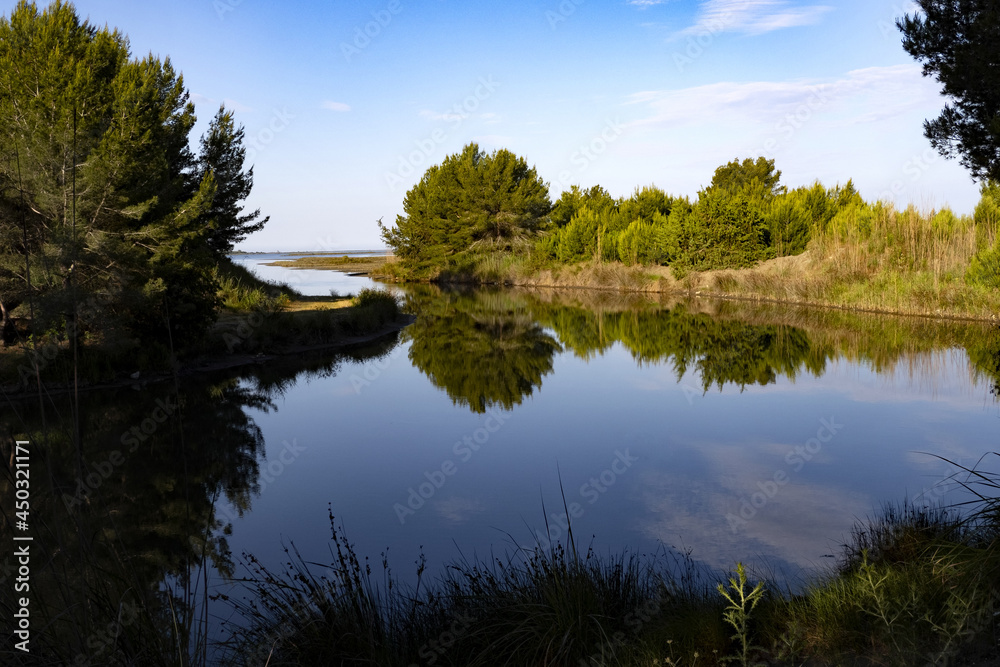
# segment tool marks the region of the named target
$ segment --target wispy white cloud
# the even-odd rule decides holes
[[[632,6],[636,6],[644,9],[649,7],[658,5],[663,4],[669,0],[628,0],[627,4]]]
[[[831,11],[832,7],[821,5],[796,6],[787,0],[704,0],[694,24],[679,33],[680,36],[694,34],[734,32],[756,35],[782,29],[818,23],[824,14]]]
[[[631,123],[630,127],[712,123],[737,118],[741,124],[770,123],[806,108],[812,117],[837,110],[842,122],[849,124],[864,123],[887,119],[906,112],[927,101],[928,89],[917,64],[902,65],[854,70],[839,78],[830,80],[763,81],[739,83],[723,82],[683,89],[639,92],[627,98],[627,104],[646,106],[650,114]]]
[[[322,102],[321,106],[325,109],[337,112],[347,112],[351,110],[351,108],[348,104],[340,102],[332,101],[327,100]]]
[[[243,104],[235,100],[226,97],[223,101],[224,105],[229,109],[241,113],[248,113],[255,110],[251,107]]]
[[[214,101],[212,99],[198,93],[190,93],[190,101],[194,103],[196,106],[206,104],[212,103]]]

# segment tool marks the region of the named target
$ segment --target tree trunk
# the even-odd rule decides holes
[[[7,346],[13,345],[17,338],[17,331],[10,313],[18,304],[9,302],[5,305],[3,301],[0,301],[0,345]]]

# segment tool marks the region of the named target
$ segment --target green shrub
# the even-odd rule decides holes
[[[979,251],[972,259],[966,274],[966,281],[972,284],[979,284],[994,289],[1000,290],[1000,237],[993,247]]]

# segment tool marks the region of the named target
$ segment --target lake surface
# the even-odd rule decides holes
[[[48,500],[37,512],[49,512],[50,541],[67,540],[57,529],[87,516],[96,523],[97,543],[113,534],[116,541],[73,566],[85,569],[126,554],[136,555],[139,579],[156,586],[204,560],[223,565],[230,550],[237,575],[242,552],[278,570],[288,559],[281,545],[293,543],[306,560],[329,560],[331,510],[358,552],[377,562],[386,549],[395,574],[409,581],[422,552],[432,575],[461,555],[483,558],[566,539],[564,495],[577,541],[603,554],[676,548],[711,568],[729,569],[741,560],[794,589],[831,568],[854,522],[889,502],[948,502],[942,483],[957,470],[936,455],[970,467],[1000,443],[1000,334],[995,325],[872,316],[734,302],[661,300],[585,291],[442,290],[419,285],[402,291],[416,322],[398,335],[346,353],[326,353],[187,380],[177,390],[169,383],[90,394],[82,398],[82,455],[58,424],[71,414],[67,398],[55,397],[6,407],[0,427],[38,442],[36,467],[48,470]],[[259,267],[272,256],[253,255],[239,260],[266,276],[321,295],[332,289],[353,293],[371,281],[338,273]],[[206,582],[212,593],[228,590],[214,564]],[[211,603],[214,625],[225,613],[221,603]],[[174,401],[179,409],[157,420]]]

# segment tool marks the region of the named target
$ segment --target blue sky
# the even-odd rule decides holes
[[[979,189],[957,162],[938,157],[922,134],[922,120],[936,116],[944,102],[937,85],[902,49],[894,18],[916,7],[905,0],[510,0],[504,3],[400,0],[304,1],[279,5],[258,0],[88,0],[75,2],[78,12],[95,24],[117,27],[130,37],[133,55],[167,55],[183,74],[199,114],[198,136],[223,100],[244,126],[255,171],[255,190],[248,205],[272,217],[266,229],[242,243],[242,250],[336,250],[381,247],[376,220],[392,221],[402,210],[402,198],[427,167],[475,140],[485,149],[507,148],[526,158],[550,184],[553,201],[571,184],[602,185],[618,197],[651,182],[672,194],[695,196],[718,166],[735,158],[773,156],[786,186],[853,181],[866,199],[886,198],[926,210],[947,206],[971,213]]]

